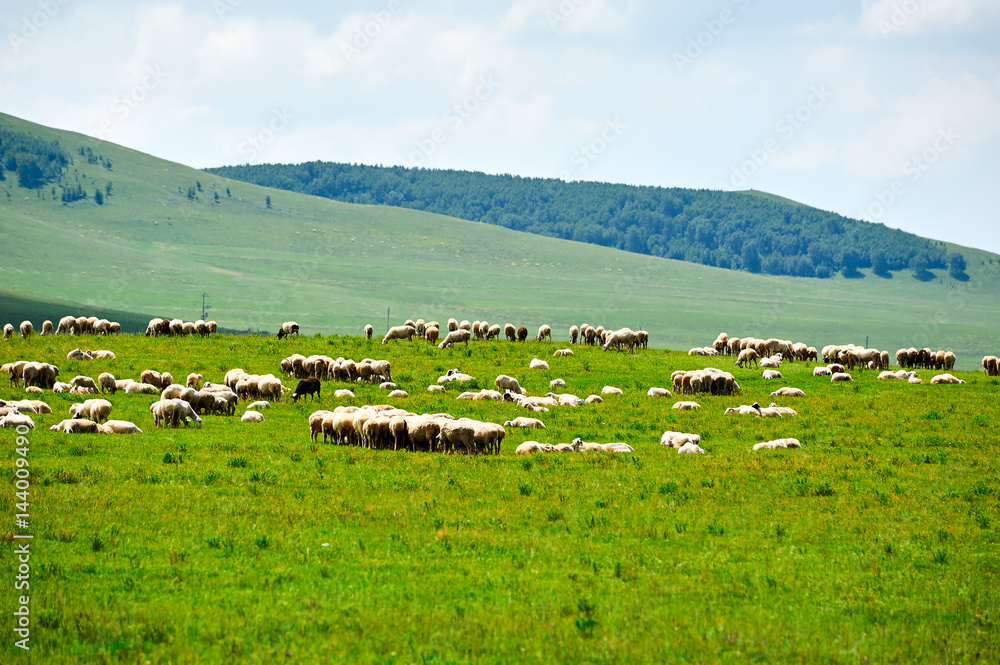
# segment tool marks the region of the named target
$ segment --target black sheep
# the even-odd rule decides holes
[[[292,395],[293,402],[297,402],[298,398],[305,395],[315,395],[315,399],[320,399],[321,384],[318,378],[312,377],[300,380],[295,390]]]

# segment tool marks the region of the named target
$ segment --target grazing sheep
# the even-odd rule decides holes
[[[569,349],[559,349],[554,352],[553,356],[558,357],[574,356],[574,352]]]
[[[528,332],[526,328],[522,326],[517,329],[517,341],[522,342],[526,341],[527,336]]]
[[[853,381],[852,375],[842,372],[838,372],[831,375],[831,382],[840,382]]]
[[[277,334],[278,340],[293,334],[299,336],[300,327],[295,321],[287,321],[282,324]]]
[[[514,324],[506,323],[503,329],[505,336],[508,340],[512,342],[517,341],[517,333],[516,328],[512,325]]]
[[[265,409],[270,408],[271,404],[267,401],[257,401],[247,405],[246,409],[248,410]]]
[[[759,355],[755,349],[748,348],[739,352],[738,358],[735,364],[742,368],[746,365],[754,364],[759,368],[760,365],[759,360]]]
[[[386,344],[391,340],[396,340],[405,339],[412,342],[412,338],[416,333],[415,327],[408,325],[398,326],[389,329],[382,341],[382,345]]]
[[[264,416],[260,413],[256,411],[247,410],[241,417],[241,422],[253,422],[257,423],[264,422]]]
[[[447,325],[448,331],[451,332],[457,331],[459,328],[459,324],[457,320],[453,318],[449,318]]]
[[[186,386],[192,388],[196,390],[198,389],[203,379],[203,375],[196,373],[190,373],[186,379]]]
[[[159,388],[164,388],[170,383],[163,385],[161,381],[162,375],[158,372],[154,370],[145,370],[140,375],[140,383],[143,383],[155,386]]]
[[[380,390],[390,391],[394,390],[399,387],[395,383],[386,381],[380,384],[379,387]]]
[[[779,371],[772,369],[765,369],[762,373],[762,379],[767,380],[780,379],[783,377]]]
[[[99,423],[107,420],[112,410],[113,406],[111,402],[103,399],[89,399],[82,403],[70,404],[69,411],[73,418],[83,418],[92,420]]]
[[[372,339],[374,330],[373,326],[370,324],[365,324],[363,331],[366,339]]]
[[[621,351],[624,345],[630,353],[634,353],[634,349],[637,341],[635,332],[626,327],[612,332],[607,335],[604,343],[602,349],[606,351],[613,347],[617,351]]]
[[[547,362],[534,357],[529,364],[529,368],[534,369],[549,369],[549,366]]]
[[[24,320],[20,325],[20,334],[23,339],[28,340],[33,333],[33,329],[32,325],[30,321]]]
[[[930,381],[930,385],[947,384],[965,384],[966,382],[955,377],[948,373],[933,376]]]
[[[827,369],[829,369],[831,374],[844,373],[845,369],[843,365],[838,363],[834,363],[827,365]]]
[[[53,324],[51,320],[45,320],[42,325],[42,329],[40,335],[45,336],[54,334]]]
[[[501,374],[496,377],[494,383],[499,391],[503,392],[507,391],[518,394],[523,395],[524,391],[516,378]]]
[[[320,390],[321,392],[321,383],[316,377],[311,377],[300,380],[292,395],[293,402],[297,402],[297,398],[308,395],[313,399],[317,400],[321,399]]]
[[[545,425],[539,420],[534,418],[520,417],[514,418],[516,419],[506,421],[503,425],[503,427],[522,428],[545,429]]]
[[[542,342],[546,340],[551,341],[551,328],[548,324],[544,324],[539,327],[537,335],[537,341]]]
[[[94,393],[98,393],[99,389],[94,379],[84,376],[78,375],[71,380],[71,385],[76,388],[83,388],[91,391]]]
[[[617,387],[609,386],[604,386],[601,391],[602,396],[611,395],[623,395],[623,391]]]
[[[77,348],[71,351],[67,355],[67,360],[74,361],[88,361],[93,360],[93,356],[88,353]]]
[[[1000,358],[994,355],[986,355],[982,360],[982,365],[984,373],[988,376],[1000,376]]]
[[[647,396],[652,397],[667,397],[672,396],[671,392],[665,388],[659,387],[651,387],[647,392]]]
[[[471,332],[461,328],[456,330],[449,332],[443,340],[438,345],[438,349],[452,348],[455,344],[464,342],[467,347],[471,336]]]
[[[8,323],[3,326],[3,337],[4,341],[8,341],[12,338],[14,331],[13,324]]]
[[[569,329],[569,336],[571,344],[576,344],[578,341],[580,330],[576,325],[572,325]]]
[[[98,377],[98,382],[100,386],[101,393],[109,392],[107,393],[115,394],[117,390],[117,382],[114,376],[107,372],[103,372]]]
[[[771,397],[779,396],[786,397],[804,397],[805,393],[800,389],[786,386],[778,389],[770,394]]]
[[[801,446],[800,442],[794,438],[786,438],[770,441],[757,443],[752,447],[752,451],[768,449],[791,448],[800,448]]]
[[[678,410],[696,410],[700,408],[700,406],[698,403],[690,401],[677,401],[672,407],[673,409]]]
[[[564,379],[560,378],[555,379],[551,380],[549,386],[552,387],[565,387],[566,385]]]

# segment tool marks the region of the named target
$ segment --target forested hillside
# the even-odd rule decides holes
[[[727,192],[529,178],[459,171],[379,167],[311,161],[300,165],[246,165],[206,169],[210,173],[242,181],[354,203],[394,206],[428,211],[517,230],[729,269],[769,274],[827,278],[838,272],[847,277],[864,277],[859,268],[871,268],[875,275],[888,276],[890,271],[909,270],[920,280],[936,279],[930,269],[948,269],[953,277],[965,280],[965,260],[960,254],[948,254],[943,244],[897,230],[751,192]]]

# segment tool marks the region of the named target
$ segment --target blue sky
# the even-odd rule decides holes
[[[445,0],[394,0],[266,3],[255,0],[92,2],[81,0],[12,0],[0,19],[0,110],[44,124],[79,131],[193,166],[318,160],[418,166],[663,186],[765,190],[845,215],[1000,253],[1000,224],[990,198],[997,184],[1000,130],[1000,5],[996,0],[870,0],[815,3],[726,0],[703,2],[584,0],[514,0],[474,3]]]

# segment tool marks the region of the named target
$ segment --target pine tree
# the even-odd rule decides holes
[[[95,192],[94,200],[97,205],[103,205],[104,201],[104,197],[99,187]]]

